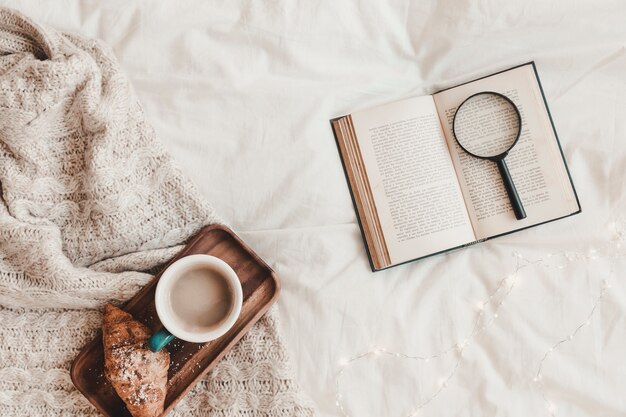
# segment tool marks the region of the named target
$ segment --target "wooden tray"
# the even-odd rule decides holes
[[[277,298],[280,290],[280,285],[273,271],[239,238],[228,228],[216,224],[203,229],[171,262],[190,254],[209,254],[220,258],[229,264],[237,274],[242,284],[243,294],[243,304],[240,316],[233,327],[223,336],[216,340],[202,344],[189,343],[176,339],[167,346],[171,359],[171,363],[168,375],[168,390],[165,401],[165,410],[162,416],[166,415],[185,394],[239,341],[255,322],[259,320]],[[86,345],[73,362],[70,373],[72,381],[81,393],[104,415],[110,417],[132,417],[104,375],[102,338],[100,333],[93,341]],[[133,315],[135,319],[145,324],[154,332],[162,327],[155,310],[154,295],[160,273],[127,303],[124,310]]]

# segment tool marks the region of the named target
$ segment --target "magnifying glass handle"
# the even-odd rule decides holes
[[[527,217],[520,198],[518,194],[504,158],[502,158],[496,162],[500,173],[511,204],[517,220],[523,219]]]

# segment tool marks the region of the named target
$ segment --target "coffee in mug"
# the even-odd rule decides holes
[[[226,333],[234,324],[239,315],[243,299],[241,284],[236,274],[228,264],[218,258],[208,255],[190,255],[177,260],[164,271],[157,285],[155,296],[156,312],[165,328],[150,337],[148,344],[153,351],[160,350],[175,337],[190,342],[201,343],[216,339]]]
[[[192,332],[204,331],[218,325],[224,321],[233,307],[233,294],[228,284],[220,274],[213,269],[200,266],[187,272],[173,283],[169,296],[169,306],[177,326]]]

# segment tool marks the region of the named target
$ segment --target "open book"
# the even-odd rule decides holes
[[[373,270],[377,270],[471,244],[578,213],[580,205],[564,159],[535,67],[532,62],[426,96],[406,99],[331,120]],[[470,95],[483,91],[494,91],[505,95],[513,101],[521,113],[522,123],[520,140],[505,158],[527,214],[524,220],[516,220],[495,163],[475,158],[464,152],[456,142],[452,130],[452,121],[457,106]]]

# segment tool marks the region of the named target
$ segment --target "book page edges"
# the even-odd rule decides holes
[[[373,270],[379,270],[391,266],[392,264],[378,215],[364,164],[356,136],[351,116],[349,115],[331,121],[334,131],[355,208],[370,257]]]

